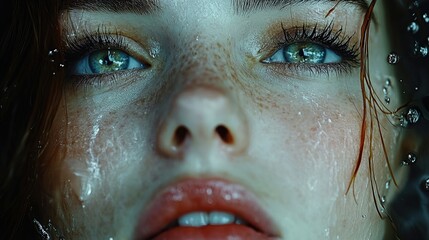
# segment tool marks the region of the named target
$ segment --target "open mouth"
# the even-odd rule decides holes
[[[254,195],[240,185],[232,183],[219,179],[198,179],[192,178],[175,183],[157,194],[141,217],[138,225],[136,229],[136,240],[180,240],[185,239],[189,240],[198,239],[232,239],[237,240],[244,239],[249,240],[254,239],[265,240],[270,240],[279,239],[271,221],[256,202]]]

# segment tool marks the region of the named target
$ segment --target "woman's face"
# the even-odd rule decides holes
[[[44,214],[38,221],[49,226],[52,235],[61,235],[68,239],[157,239],[240,239],[382,239],[385,224],[378,216],[372,193],[368,160],[370,148],[366,144],[363,160],[351,190],[346,194],[359,153],[363,102],[359,74],[361,26],[368,1],[343,1],[327,16],[337,1],[322,0],[314,1],[193,0],[155,1],[148,0],[94,1],[76,0],[61,18],[67,50],[67,83],[51,134],[51,140],[45,153],[42,188],[45,195],[39,203]],[[386,57],[390,51],[386,34],[383,9],[380,2],[375,11],[369,41],[373,88],[381,97],[388,77],[392,76],[392,67],[387,64]],[[390,177],[382,151],[379,134],[375,134],[372,169],[376,176],[381,196],[389,196],[384,184]],[[387,151],[394,147],[394,133],[384,116],[380,115]],[[390,106],[397,104],[393,97]]]

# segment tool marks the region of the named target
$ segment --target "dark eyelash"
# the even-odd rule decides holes
[[[304,24],[300,27],[295,27],[287,29],[281,23],[281,27],[283,31],[284,39],[282,42],[278,43],[278,49],[282,48],[294,43],[308,41],[321,45],[332,50],[341,56],[344,60],[340,63],[314,64],[282,64],[295,70],[306,70],[312,72],[310,73],[318,74],[322,73],[329,74],[330,70],[334,70],[338,73],[348,73],[355,67],[360,65],[359,55],[360,53],[359,48],[357,43],[351,44],[352,35],[347,37],[342,35],[343,29],[334,30],[334,27],[332,21],[325,26],[321,28],[317,25],[311,26]]]
[[[107,49],[119,49],[125,51],[130,48],[126,42],[124,37],[117,31],[111,32],[100,26],[95,32],[91,32],[84,30],[80,37],[67,37],[65,41],[65,60],[67,65],[72,65],[85,55],[98,50]],[[83,86],[99,86],[103,83],[112,83],[116,81],[117,77],[117,72],[108,73],[104,74],[88,75],[74,76],[68,69],[67,74],[68,78],[70,79],[73,86],[77,88]]]

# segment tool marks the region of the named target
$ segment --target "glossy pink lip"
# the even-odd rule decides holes
[[[278,234],[271,221],[258,204],[254,195],[245,189],[243,186],[220,179],[213,178],[209,179],[190,178],[175,183],[169,186],[156,195],[152,202],[148,206],[144,214],[140,217],[135,236],[135,240],[147,240],[157,236],[164,230],[166,226],[185,214],[196,211],[222,211],[229,212],[243,219],[268,239],[275,239]]]

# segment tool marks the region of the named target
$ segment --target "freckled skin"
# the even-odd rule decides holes
[[[256,37],[248,37],[242,29],[233,32],[234,26],[247,23],[242,19],[228,18],[232,11],[229,1],[219,1],[217,5],[202,0],[193,5],[186,1],[160,1],[165,11],[154,25],[163,30],[154,35],[160,46],[159,55],[151,60],[151,69],[139,71],[107,87],[67,90],[62,104],[57,113],[51,136],[52,142],[43,157],[47,167],[42,176],[43,195],[39,204],[44,213],[40,218],[43,223],[50,219],[58,232],[68,239],[131,239],[140,213],[160,187],[184,176],[218,176],[237,182],[254,192],[263,208],[279,228],[282,239],[382,239],[385,222],[378,217],[372,197],[368,176],[368,163],[364,160],[354,185],[354,194],[346,192],[358,152],[362,112],[359,69],[355,68],[349,73],[313,74],[290,69],[282,74],[271,66],[261,63],[265,42]],[[179,122],[188,128],[192,136],[185,148],[172,151],[168,142],[176,136],[168,131],[177,127]],[[375,136],[375,169],[379,183],[386,181],[388,174],[382,155],[380,139]],[[128,15],[118,20],[120,26],[132,25],[132,36],[144,35],[147,27],[139,15]],[[225,143],[218,136],[210,137],[203,134],[213,132],[218,123],[225,125],[235,139],[234,145]],[[266,34],[273,31],[272,26],[262,18],[256,18],[253,33]],[[357,13],[343,30],[347,33],[359,32],[361,17]],[[385,118],[381,118],[385,131],[386,145],[391,144],[393,131]],[[106,15],[83,13],[76,14],[89,21],[101,21]],[[371,56],[378,56],[388,52],[388,44],[371,52]],[[371,37],[387,42],[385,33],[379,29]],[[274,19],[285,12],[275,10],[264,13]],[[379,61],[374,61],[380,71],[393,71]],[[379,21],[383,25],[383,13],[381,6],[375,10]],[[374,86],[381,91],[382,80],[374,78]],[[320,4],[320,9],[330,10],[331,4]],[[302,11],[312,6],[303,5],[295,10]],[[339,24],[345,17],[337,14]],[[367,146],[363,158],[369,157]]]

